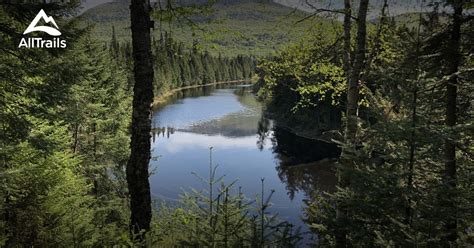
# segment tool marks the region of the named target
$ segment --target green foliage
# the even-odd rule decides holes
[[[337,35],[337,30],[341,29],[340,24],[330,25],[320,24],[315,32],[312,32],[299,42],[283,50],[279,55],[260,62],[258,66],[258,73],[261,79],[258,95],[263,99],[267,99],[270,112],[278,113],[277,120],[284,120],[291,126],[300,125],[297,129],[304,130],[311,125],[311,129],[320,131],[334,128],[340,125],[337,120],[345,101],[346,80],[341,61],[342,49],[341,39]]]
[[[473,216],[471,212],[473,185],[473,171],[472,146],[468,145],[472,140],[472,105],[463,103],[472,102],[472,87],[469,57],[472,51],[467,42],[470,38],[465,36],[461,48],[463,56],[458,75],[458,124],[452,129],[445,125],[445,97],[447,78],[442,70],[448,61],[446,52],[450,45],[447,41],[448,29],[443,25],[431,28],[413,29],[387,22],[380,24],[370,37],[370,47],[364,85],[370,119],[360,120],[361,124],[357,148],[350,148],[341,143],[347,152],[342,155],[342,161],[351,161],[350,166],[339,164],[339,177],[350,178],[349,186],[338,188],[334,194],[317,194],[309,204],[307,211],[309,226],[322,237],[318,244],[322,246],[335,246],[336,232],[343,230],[347,233],[348,243],[358,247],[376,246],[387,247],[463,247],[472,246]],[[444,147],[447,139],[456,143],[456,188],[449,187],[444,175],[445,167]],[[457,233],[459,237],[455,244],[447,240],[446,222],[451,218],[457,219]],[[335,205],[344,211],[347,218],[338,220]],[[469,25],[465,24],[462,30],[469,30]]]
[[[178,206],[170,207],[163,204],[159,208],[152,230],[149,234],[148,245],[155,247],[168,247],[177,245],[187,247],[297,247],[301,239],[299,228],[295,229],[289,223],[279,221],[276,215],[269,214],[268,210],[271,206],[270,201],[273,191],[265,199],[264,192],[264,179],[262,179],[262,194],[254,201],[247,199],[241,192],[241,188],[235,189],[237,180],[229,184],[224,184],[223,177],[216,177],[217,166],[214,167],[211,162],[210,167],[210,179],[198,178],[209,185],[209,190],[194,190],[190,193],[185,193]]]
[[[123,38],[128,32],[128,6],[121,2],[104,5],[86,13],[83,18],[100,21],[95,34],[108,43],[98,45],[87,29],[78,29],[76,19],[56,18],[68,40],[68,49],[17,49],[17,42],[26,24],[42,7],[55,17],[71,13],[78,1],[65,5],[53,3],[5,4],[0,6],[0,137],[0,212],[0,247],[93,247],[134,246],[128,231],[128,202],[123,169],[129,155],[130,86],[131,44]],[[319,236],[319,246],[334,246],[336,231],[345,230],[349,241],[354,247],[425,247],[472,246],[474,222],[472,205],[474,193],[473,128],[473,77],[472,18],[463,20],[459,71],[446,76],[446,65],[451,62],[450,23],[449,15],[423,14],[421,22],[398,25],[394,19],[381,18],[369,28],[367,60],[360,87],[363,97],[359,107],[360,126],[356,147],[348,147],[342,142],[344,153],[341,161],[351,161],[351,166],[339,165],[339,176],[350,179],[350,183],[332,193],[316,193],[307,203],[307,223]],[[287,42],[299,39],[309,26],[291,26],[302,14],[277,5],[241,2],[230,7],[219,6],[206,17],[192,16],[201,12],[185,7],[178,10],[205,30],[214,31],[209,35],[197,32],[197,27],[184,27],[185,32],[175,32],[176,42],[163,25],[153,41],[155,64],[155,93],[160,94],[176,88],[249,78],[254,74],[255,58],[249,55],[267,55]],[[337,23],[322,22],[299,42],[260,62],[258,72],[261,78],[259,96],[266,101],[277,122],[303,130],[310,129],[318,133],[340,127],[345,102],[346,74],[342,68],[341,25]],[[153,230],[148,234],[147,245],[159,247],[177,246],[240,247],[296,247],[299,241],[299,231],[268,213],[271,195],[265,198],[262,179],[262,195],[254,201],[247,199],[232,184],[226,185],[218,178],[211,162],[210,166],[209,191],[194,191],[185,195],[178,207],[161,206],[155,216]],[[445,105],[446,85],[455,76],[457,80],[457,126],[445,125]],[[443,175],[445,168],[444,146],[449,141],[456,146],[456,183],[454,187]],[[457,219],[457,242],[451,244],[446,237],[446,221]],[[158,12],[156,18],[164,22],[173,20],[166,12]],[[337,219],[337,206],[343,206],[347,219]],[[172,22],[168,27],[169,32],[180,24]],[[103,7],[115,8],[100,15]]]
[[[446,68],[452,56],[449,41],[451,24],[448,16],[434,13],[412,14],[416,22],[409,23],[401,18],[389,18],[383,16],[369,28],[365,67],[359,87],[363,97],[359,102],[358,114],[360,123],[356,148],[349,147],[340,140],[336,140],[344,149],[338,169],[339,178],[349,178],[349,182],[332,193],[320,192],[315,188],[315,193],[308,202],[307,221],[311,229],[319,235],[318,246],[336,246],[336,233],[346,233],[349,244],[358,247],[380,246],[385,247],[439,247],[456,246],[463,247],[472,245],[473,216],[471,212],[473,185],[473,181],[472,139],[472,94],[472,84],[469,80],[472,75],[472,49],[469,45],[473,36],[462,35],[460,65],[457,74],[457,125],[453,128],[445,125],[445,105],[446,85],[454,75],[446,75]],[[268,101],[269,110],[274,112],[277,120],[299,130],[305,129],[316,130],[321,128],[319,111],[345,105],[345,74],[342,68],[342,45],[337,35],[343,32],[338,26],[332,30],[326,30],[282,51],[279,55],[261,62],[257,69],[261,78],[259,95]],[[446,180],[444,148],[447,140],[456,144],[456,186],[452,187]],[[456,219],[458,240],[451,244],[447,238],[446,224],[449,219]],[[471,32],[472,21],[467,21],[462,27],[462,34]],[[344,212],[344,219],[338,217],[337,209]],[[338,124],[331,129],[339,129]]]
[[[90,187],[81,176],[75,173],[75,167],[79,164],[79,160],[73,158],[71,154],[65,154],[61,152],[57,152],[47,155],[23,141],[15,147],[16,151],[9,160],[9,168],[3,172],[2,196],[6,201],[1,207],[7,216],[5,223],[7,244],[14,246],[69,244],[87,245],[94,241],[92,219],[90,207],[93,203],[94,199],[86,194]],[[57,124],[51,134],[56,136],[65,135],[66,130]],[[51,129],[46,124],[39,124],[39,129]]]
[[[304,82],[294,90],[301,96],[301,98],[293,109],[294,113],[299,109],[303,109],[309,106],[317,107],[318,103],[324,104],[325,103],[334,106],[339,106],[347,86],[342,68],[330,63],[320,63],[314,64],[310,67],[307,77],[315,82]]]
[[[233,57],[214,56],[207,52],[202,52],[197,49],[186,49],[184,43],[175,41],[168,33],[164,33],[162,37],[158,40],[154,40],[152,47],[155,59],[154,64],[155,77],[154,86],[155,95],[158,96],[165,94],[174,89],[179,88],[224,82],[236,80],[249,80],[254,75],[255,61],[254,57],[241,55]],[[113,35],[109,50],[113,57],[117,58],[118,64],[128,69],[128,73],[132,71],[132,64],[130,60],[131,46],[129,42],[121,43],[116,41]]]
[[[155,21],[155,28],[152,36],[159,40],[161,33],[167,31],[177,40],[184,43],[185,48],[193,47],[196,43],[202,50],[208,51],[215,56],[219,54],[228,57],[234,57],[241,54],[248,56],[267,56],[291,42],[296,41],[306,32],[313,27],[310,21],[294,24],[305,17],[305,13],[278,4],[265,1],[238,1],[230,4],[222,1],[212,1],[200,1],[210,3],[218,2],[211,6],[191,6],[200,2],[192,1],[192,5],[178,6],[175,1],[171,1],[174,12],[169,12],[164,1],[161,12],[158,5],[155,6],[155,13],[153,17]],[[115,26],[117,37],[121,42],[130,40],[129,7],[127,3],[118,1],[101,5],[87,11],[81,17],[85,22],[95,25],[94,36],[104,42],[109,42],[112,31],[111,27]]]
[[[5,46],[0,53],[1,64],[0,69],[1,138],[0,149],[2,186],[0,190],[1,204],[1,238],[2,246],[18,247],[47,246],[89,247],[119,244],[117,237],[128,232],[125,191],[121,180],[123,171],[122,167],[128,156],[128,122],[130,99],[127,93],[125,75],[121,69],[108,62],[110,58],[105,50],[100,48],[84,35],[84,30],[75,29],[74,19],[67,23],[59,18],[55,19],[75,33],[68,33],[68,49],[60,50],[38,49],[17,49],[16,30],[24,30],[20,23],[33,18],[40,8],[48,9],[50,14],[68,11],[68,6],[27,4],[23,5],[1,5],[1,27],[19,27],[11,30],[0,29],[0,39]]]

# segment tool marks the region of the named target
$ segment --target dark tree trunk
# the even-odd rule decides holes
[[[405,224],[410,226],[411,224],[413,211],[412,208],[412,203],[411,192],[413,188],[413,177],[415,161],[416,141],[417,114],[418,88],[420,82],[419,77],[420,61],[419,63],[420,55],[420,47],[421,43],[420,36],[423,14],[420,12],[419,16],[417,33],[416,50],[414,62],[415,69],[414,80],[412,96],[412,109],[411,130],[409,142],[409,156],[407,184],[407,201],[405,209]]]
[[[416,140],[416,134],[415,130],[417,123],[417,104],[418,92],[417,85],[415,85],[413,90],[412,103],[412,121],[411,126],[412,130],[410,134],[409,147],[410,145],[409,156],[408,170],[407,187],[407,202],[405,210],[405,225],[411,225],[412,211],[412,204],[411,193],[413,186],[413,177],[415,160]],[[418,70],[418,62],[415,62],[416,66]],[[417,54],[417,61],[418,59],[418,52]],[[418,82],[415,83],[418,84]]]
[[[352,13],[351,0],[344,0],[344,19],[343,26],[344,34],[343,38],[344,42],[343,47],[344,47],[343,54],[343,65],[346,78],[349,85],[351,74],[351,31],[352,19],[351,21]],[[335,235],[336,243],[336,247],[346,247],[346,237],[347,233],[344,226],[345,219],[347,214],[346,212],[346,208],[342,202],[339,202],[336,207],[336,215],[338,226]],[[347,181],[341,173],[339,173],[338,178],[338,185],[342,188],[347,187]]]
[[[80,125],[76,123],[75,125],[74,123],[73,139],[73,145],[72,149],[73,154],[76,154],[77,149],[78,145],[79,126]]]
[[[366,20],[368,5],[369,0],[361,0],[360,3],[357,22],[358,24],[358,28],[356,42],[356,52],[354,57],[353,66],[351,70],[351,74],[350,79],[348,83],[347,102],[347,122],[345,135],[346,139],[346,143],[350,145],[354,145],[357,131],[358,120],[357,113],[359,97],[359,85],[361,82],[361,74],[364,64],[366,49]]]
[[[349,81],[351,64],[351,57],[350,59],[351,51],[351,17],[352,13],[351,4],[351,0],[344,0],[344,22],[343,26],[344,30],[344,50],[343,65],[347,80]]]
[[[462,22],[462,13],[463,9],[461,0],[456,0],[451,4],[454,10],[452,26],[448,48],[447,57],[446,75],[450,77],[447,83],[446,110],[446,125],[449,127],[455,127],[457,120],[457,113],[456,109],[457,97],[457,76],[453,74],[457,73],[461,58],[460,49],[461,28]],[[449,191],[447,197],[450,198],[446,200],[448,209],[448,217],[446,221],[447,240],[451,242],[455,241],[457,238],[456,204],[452,194],[456,187],[456,154],[455,144],[451,141],[447,139],[445,142],[445,175],[444,179]]]
[[[361,80],[361,74],[364,65],[366,49],[366,19],[369,0],[361,0],[360,3],[357,22],[358,26],[356,41],[356,50],[351,69],[350,62],[350,10],[351,6],[350,1],[345,0],[344,37],[345,44],[344,45],[344,65],[348,79],[347,101],[346,110],[347,120],[345,134],[345,142],[348,147],[343,151],[341,160],[345,167],[351,167],[353,162],[346,158],[355,148],[358,123],[358,118],[357,114],[359,97],[359,84]],[[336,243],[336,247],[347,247],[347,230],[345,230],[345,221],[347,218],[348,213],[344,203],[340,202],[337,207],[338,228],[335,235]],[[339,186],[344,189],[350,185],[350,179],[342,173],[339,176]],[[349,49],[349,55],[348,53],[347,49]]]
[[[130,227],[132,232],[147,231],[150,229],[151,212],[151,200],[149,183],[148,179],[149,175],[148,168],[151,155],[150,151],[151,127],[151,105],[153,98],[153,73],[150,32],[150,18],[148,1],[144,0],[132,0],[130,8],[131,10],[131,21],[134,69],[133,108],[131,130],[131,154],[126,169],[127,182],[130,196],[131,212],[131,220]]]

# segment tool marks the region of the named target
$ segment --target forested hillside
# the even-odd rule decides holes
[[[187,87],[242,80],[250,80],[254,74],[256,63],[256,58],[248,56],[241,55],[234,57],[227,57],[211,55],[209,52],[202,52],[195,48],[186,48],[183,42],[177,42],[166,31],[159,40],[154,39],[152,44],[154,57],[154,68],[155,72],[154,83],[154,92],[156,96],[160,96],[174,89]],[[113,31],[111,40],[107,47],[114,59],[118,63],[130,73],[133,65],[132,56],[132,50],[130,42],[126,41],[120,42]]]
[[[295,23],[306,17],[305,13],[277,4],[266,1],[219,1],[209,9],[197,11],[177,9],[173,14],[163,14],[160,18],[159,13],[160,7],[154,4],[155,27],[151,34],[158,40],[161,32],[169,32],[177,41],[184,42],[185,47],[189,48],[194,45],[214,55],[222,54],[223,56],[252,55],[256,56],[272,54],[276,49],[284,47],[290,42],[299,40],[304,33],[312,28],[311,22]],[[95,25],[94,36],[103,41],[108,41],[112,34],[112,26],[114,26],[118,41],[130,40],[129,9],[127,1],[120,1],[100,5],[87,11],[82,16],[82,20]],[[167,8],[164,3],[162,9]],[[182,16],[183,12],[189,16]]]
[[[344,1],[320,0],[275,0],[274,2],[293,8],[296,8],[303,11],[310,13],[314,12],[316,9],[339,10],[344,10]],[[401,14],[419,11],[420,9],[419,1],[407,0],[399,0],[390,2],[390,14],[395,16]],[[380,12],[379,11],[385,3],[385,0],[373,0],[369,2],[368,15],[371,19],[372,17],[379,16]],[[427,2],[424,6],[424,10],[422,11],[427,11],[437,3],[436,1],[431,2]],[[359,2],[357,1],[353,1],[353,6],[357,6]]]

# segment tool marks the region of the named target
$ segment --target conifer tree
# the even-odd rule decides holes
[[[153,66],[151,48],[150,27],[151,29],[150,11],[148,2],[144,0],[132,0],[130,8],[131,12],[132,41],[133,51],[134,71],[133,104],[131,128],[131,154],[126,168],[127,180],[130,197],[131,218],[130,227],[132,234],[139,234],[139,238],[143,239],[142,231],[146,232],[150,230],[151,214],[151,202],[148,166],[150,161],[151,135],[151,104],[153,100]]]

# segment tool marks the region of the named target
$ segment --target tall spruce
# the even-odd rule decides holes
[[[351,18],[352,12],[351,4],[351,0],[344,0],[344,7],[343,38],[344,42],[343,47],[343,67],[347,81],[350,82],[351,74],[351,26],[352,22]],[[342,203],[338,203],[336,217],[341,226],[338,229],[335,235],[336,237],[338,247],[346,247],[346,232],[342,226],[342,223],[345,217],[345,210]],[[343,187],[346,185],[345,178],[344,179],[341,172],[338,176],[339,185]]]
[[[130,8],[131,13],[132,44],[133,48],[134,70],[133,105],[131,133],[131,154],[126,169],[127,180],[130,197],[131,217],[130,229],[133,233],[137,233],[141,231],[147,232],[150,228],[151,214],[151,202],[148,167],[151,155],[150,149],[151,129],[151,106],[153,99],[153,70],[150,31],[151,26],[150,13],[150,7],[147,0],[132,0]]]

